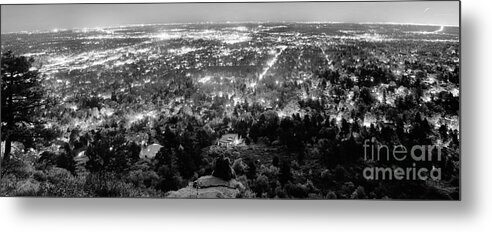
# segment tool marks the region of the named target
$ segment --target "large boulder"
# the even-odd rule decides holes
[[[244,188],[242,184],[234,179],[227,181],[221,179],[213,176],[203,176],[193,182],[190,182],[188,186],[184,188],[180,189],[176,191],[172,191],[168,193],[167,197],[172,198],[236,198]]]
[[[235,198],[239,195],[240,191],[237,189],[233,189],[225,187],[214,187],[202,189],[196,188],[191,184],[184,188],[174,191],[169,192],[166,197],[171,198],[204,198],[208,199],[213,198]]]
[[[213,187],[215,188],[199,189],[198,192],[197,198],[236,198],[240,191],[236,189],[232,189],[223,187]]]
[[[239,189],[243,189],[244,187],[241,183],[233,179],[226,181],[217,177],[211,176],[202,176],[195,181],[194,184],[197,188],[202,188],[219,187],[223,187]]]

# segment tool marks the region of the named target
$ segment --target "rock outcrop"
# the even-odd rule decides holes
[[[172,198],[236,198],[243,189],[244,191],[244,186],[239,182],[234,179],[227,181],[221,179],[217,177],[211,176],[203,176],[193,182],[190,182],[188,186],[184,188],[180,189],[176,191],[172,191],[168,193],[167,197]]]
[[[159,151],[163,146],[159,144],[152,144],[148,146],[140,151],[139,157],[142,159],[153,159]]]

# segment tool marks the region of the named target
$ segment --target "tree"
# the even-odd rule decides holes
[[[94,141],[87,147],[86,154],[90,160],[87,163],[87,169],[92,172],[112,172],[121,173],[125,172],[135,163],[139,160],[140,147],[134,143],[127,143],[127,142],[124,136],[124,132],[115,130],[105,130],[99,131],[94,135]]]
[[[279,167],[280,161],[280,160],[278,156],[274,156],[272,161],[272,165],[276,167]]]
[[[167,147],[162,147],[159,151],[156,156],[157,163],[157,173],[159,176],[157,187],[159,189],[166,192],[172,190],[176,190],[180,188],[183,181],[180,173],[178,169],[178,159],[176,149]]]
[[[249,159],[247,163],[248,163],[248,166],[246,172],[246,177],[249,179],[255,179],[256,177],[257,168],[255,162],[251,159]]]
[[[11,142],[21,138],[16,137],[16,131],[24,130],[40,123],[38,115],[39,109],[43,104],[43,95],[44,93],[38,71],[31,69],[34,59],[21,56],[16,56],[10,50],[2,54],[1,65],[1,120],[2,140],[5,140],[5,151],[4,160],[9,160],[11,153]]]
[[[283,161],[280,168],[279,175],[279,180],[282,185],[285,185],[287,182],[292,180],[293,178],[291,170],[291,166],[289,161]]]
[[[360,97],[360,101],[370,107],[375,101],[374,97],[373,97],[369,88],[365,87],[361,89],[359,99]]]
[[[228,181],[233,178],[234,178],[234,175],[230,166],[230,160],[223,155],[221,155],[215,159],[215,165],[214,170],[212,174],[214,176],[222,179],[226,181]]]

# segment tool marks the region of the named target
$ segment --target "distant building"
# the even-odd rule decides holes
[[[159,151],[163,146],[159,145],[161,144],[152,144],[144,148],[140,151],[139,157],[142,159],[147,158],[147,159],[151,159],[154,158]]]
[[[226,134],[221,137],[222,138],[218,141],[217,145],[221,146],[225,146],[227,147],[232,146],[236,146],[242,143],[243,141],[238,134]]]

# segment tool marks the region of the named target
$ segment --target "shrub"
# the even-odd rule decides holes
[[[15,193],[16,196],[38,196],[40,191],[40,185],[38,181],[28,179],[17,183],[17,185]]]
[[[337,165],[335,169],[334,168],[333,173],[335,180],[340,181],[347,179],[349,175],[348,171],[343,167],[341,165]]]
[[[270,143],[270,139],[267,137],[261,137],[259,138],[258,139],[258,143],[266,145],[268,145],[269,147]]]
[[[47,180],[54,184],[58,184],[58,183],[66,180],[73,176],[72,175],[68,170],[61,168],[55,167],[48,170],[46,176]]]
[[[255,179],[256,177],[257,168],[255,162],[251,159],[249,159],[247,163],[248,163],[246,173],[247,178],[250,179]]]
[[[158,172],[159,180],[158,178],[157,189],[158,189],[165,192],[173,190],[177,190],[182,187],[186,186],[186,181],[184,181],[177,171],[174,171],[167,166],[168,165],[164,165],[159,168]]]
[[[242,191],[235,197],[238,198],[244,198],[248,199],[255,198],[256,194],[250,190],[248,189],[246,189]]]
[[[129,183],[124,183],[121,179],[117,178],[114,173],[92,173],[87,176],[84,186],[84,190],[89,194],[93,196],[100,197],[133,197],[142,196],[138,189],[136,189]]]
[[[295,198],[304,198],[308,197],[309,190],[308,189],[306,186],[299,184],[294,184],[290,182],[287,185],[286,183],[285,189],[288,195]]]
[[[315,193],[309,193],[308,195],[308,199],[323,199],[323,196],[321,194]]]
[[[272,164],[273,166],[278,167],[279,167],[280,161],[279,157],[278,156],[274,156],[276,157],[273,157]]]
[[[364,187],[360,186],[358,186],[356,190],[352,193],[351,198],[352,199],[365,199],[366,197],[365,191]]]
[[[236,180],[241,183],[244,187],[246,189],[248,189],[249,188],[248,181],[247,177],[244,175],[242,175],[238,177],[237,176]]]
[[[256,180],[254,186],[254,190],[259,198],[260,197],[261,197],[263,193],[264,193],[268,192],[269,188],[269,182],[268,177],[267,177],[264,175],[259,175]]]
[[[47,180],[47,177],[45,173],[41,171],[37,170],[33,173],[33,178],[38,181],[41,182],[43,182]]]
[[[280,186],[280,185],[275,189],[275,193],[278,198],[286,198],[287,196],[287,195],[284,190],[285,189]]]
[[[212,174],[214,176],[222,179],[227,181],[233,178],[234,178],[231,167],[230,166],[230,162],[229,158],[226,158],[222,155],[221,154],[215,161],[215,165],[214,170]]]
[[[133,170],[128,173],[127,179],[137,187],[144,187],[148,188],[152,186],[156,186],[158,182],[159,178],[159,177],[156,172],[152,171]]]
[[[46,171],[46,173],[41,172],[37,172],[32,176],[37,180],[42,181],[40,188],[40,195],[50,197],[84,197],[89,196],[84,189],[85,177],[81,176],[73,176],[68,170],[61,168],[55,167]]]
[[[340,198],[346,199],[350,197],[355,190],[355,185],[351,182],[345,182],[338,191],[337,194]]]
[[[18,179],[14,174],[10,174],[8,175],[4,175],[0,180],[0,196],[15,196],[15,191],[17,187]]]
[[[326,197],[328,199],[337,199],[337,197],[336,193],[330,190],[327,194]]]
[[[57,155],[53,152],[49,151],[45,151],[40,154],[40,158],[37,160],[36,167],[39,168],[45,168],[49,166],[55,166],[57,162]]]
[[[261,167],[260,174],[263,175],[267,176],[270,179],[276,179],[277,175],[278,177],[279,171],[280,169],[272,165],[268,166],[266,166],[262,165]]]
[[[59,155],[60,156],[55,157],[56,159],[56,166],[67,170],[72,173],[75,173],[76,165],[74,158],[72,155],[72,152],[67,152],[69,153],[64,152]]]
[[[16,159],[10,159],[10,160],[2,162],[1,171],[1,176],[3,176],[11,174],[15,175],[17,177],[22,179],[30,177],[33,171],[34,171],[34,167],[26,162]]]
[[[85,191],[84,187],[85,183],[85,177],[74,177],[72,176],[67,179],[62,180],[54,184],[50,182],[46,182],[41,184],[41,191],[43,196],[52,197],[86,197],[90,195]]]
[[[307,180],[305,184],[304,185],[308,190],[309,192],[318,193],[319,191],[319,189],[314,186],[313,182],[311,180]]]
[[[336,184],[333,173],[328,169],[324,169],[320,174],[320,179],[318,185],[320,188],[324,189],[328,189],[332,187],[336,186]]]
[[[241,158],[234,160],[232,167],[234,171],[237,176],[242,175],[244,174],[247,168],[247,165],[243,162],[242,158]]]
[[[287,161],[283,161],[285,162],[282,162],[281,167],[279,171],[279,180],[282,185],[284,185],[289,181],[293,179],[290,164],[291,163]]]

